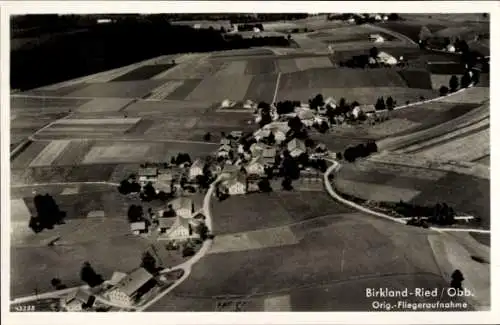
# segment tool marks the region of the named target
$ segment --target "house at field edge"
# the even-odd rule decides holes
[[[144,221],[137,221],[139,222],[134,222],[130,223],[130,227],[133,234],[136,235],[137,235],[148,232],[147,231],[146,222]]]
[[[446,51],[453,53],[457,50],[455,48],[452,44],[448,44],[446,47]]]
[[[291,157],[295,158],[306,152],[306,150],[305,143],[302,141],[298,139],[294,138],[287,144],[287,148],[291,156]]]
[[[158,219],[159,225],[158,224],[158,229],[161,233],[165,233],[166,232],[174,226],[176,220],[175,216],[174,218],[170,218],[162,217]]]
[[[266,128],[262,128],[257,130],[256,130],[253,135],[256,141],[259,141],[265,138],[269,137],[270,133],[271,135],[271,130]]]
[[[229,139],[225,137],[220,140],[220,145],[222,146],[226,145],[230,146],[231,144],[231,143],[230,139]]]
[[[126,276],[118,283],[107,292],[108,299],[113,303],[124,306],[132,306],[137,298],[139,298],[153,288],[157,283],[152,274],[151,274],[143,268],[139,268]]]
[[[220,157],[228,157],[230,152],[231,152],[232,148],[228,145],[223,145],[218,149],[217,156]]]
[[[153,167],[148,167],[150,168],[140,168],[138,172],[139,182],[140,183],[144,185],[145,184],[149,182],[156,183],[158,179],[158,169]]]
[[[262,157],[254,157],[248,164],[245,169],[248,174],[258,175],[261,176],[265,175],[265,166]]]
[[[171,227],[166,233],[166,237],[171,240],[183,241],[192,238],[198,238],[199,236],[194,230],[190,222],[190,219],[181,217],[182,216],[176,216],[175,221]]]
[[[92,307],[95,301],[95,296],[92,295],[80,289],[78,289],[69,294],[67,297],[63,298],[62,304],[66,311],[71,312],[81,312],[84,308],[84,304],[88,308]]]
[[[261,155],[264,166],[273,166],[275,163],[277,152],[276,148],[272,147],[270,147],[263,150]]]
[[[386,40],[379,34],[371,34],[369,37],[370,41],[374,42],[375,43],[382,43]]]
[[[198,159],[194,161],[189,170],[189,179],[192,180],[196,178],[198,176],[203,175],[203,168],[205,164],[203,160],[202,159]]]
[[[178,197],[167,204],[172,205],[173,210],[175,211],[177,215],[182,217],[185,218],[191,218],[195,211],[194,202],[190,198],[184,197]]]
[[[242,173],[238,173],[236,176],[230,179],[223,184],[227,189],[229,195],[241,195],[246,193],[247,185],[246,175]]]
[[[391,65],[396,65],[398,62],[398,60],[394,57],[386,52],[379,52],[378,56],[377,57],[377,61],[383,64],[393,66]]]
[[[235,165],[231,165],[225,164],[221,172],[221,177],[226,179],[234,177],[236,174],[240,172],[240,166]]]
[[[252,144],[250,147],[250,151],[253,157],[255,157],[260,156],[263,151],[269,147],[265,144],[260,142],[259,142]]]

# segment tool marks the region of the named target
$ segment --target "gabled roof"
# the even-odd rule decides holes
[[[227,164],[223,166],[222,173],[229,173],[231,174],[239,171],[240,169],[240,167],[236,165],[231,165]]]
[[[128,296],[131,296],[145,284],[153,278],[153,275],[151,274],[143,268],[139,268],[134,271],[122,279],[114,288],[118,289],[124,293]]]
[[[231,141],[230,140],[226,138],[222,138],[220,141],[220,144],[223,145],[230,145],[231,143]]]
[[[68,303],[75,300],[83,303],[87,303],[89,299],[91,296],[92,295],[80,289],[78,289],[69,294],[65,299],[66,303]]]
[[[203,168],[205,164],[205,162],[201,159],[196,159],[193,163],[190,168],[199,168],[203,169]]]
[[[297,138],[293,138],[287,145],[287,148],[290,152],[297,149],[304,151],[306,151],[305,143],[302,141],[297,139]]]
[[[162,228],[171,228],[174,224],[176,220],[176,218],[163,218],[163,217],[158,219],[159,223],[159,227]]]
[[[140,168],[138,172],[138,176],[157,176],[158,174],[158,169],[153,167],[148,167],[150,168]]]
[[[146,225],[145,221],[138,221],[140,222],[136,222],[130,223],[130,227],[132,231],[140,230],[144,230],[146,229]]]
[[[234,176],[236,177],[233,177],[227,181],[227,186],[231,186],[236,184],[239,183],[246,184],[246,175],[243,174],[243,173],[239,173]]]
[[[226,144],[224,144],[220,146],[218,150],[219,152],[222,151],[227,151],[227,152],[231,151],[232,148],[228,145]]]
[[[185,197],[179,197],[169,202],[168,205],[172,205],[173,210],[187,209],[191,210],[193,202],[193,200],[189,198]]]
[[[262,157],[265,158],[272,158],[274,159],[277,153],[277,152],[276,148],[272,147],[267,147],[269,148],[265,148],[262,152]]]

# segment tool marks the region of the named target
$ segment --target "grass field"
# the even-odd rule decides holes
[[[271,74],[276,73],[276,69],[275,58],[270,57],[272,58],[265,58],[248,60],[247,63],[245,73],[248,75]]]
[[[252,79],[252,76],[239,75],[241,76],[215,76],[209,77],[201,81],[199,85],[185,98],[188,100],[214,102],[221,101],[225,99],[237,100],[241,100],[245,99],[245,95]]]
[[[68,96],[75,97],[88,97],[92,98],[105,97],[132,98],[140,98],[147,95],[151,90],[162,84],[162,80],[144,80],[140,81],[119,81],[103,83],[98,83],[90,84],[84,88],[70,93]]]
[[[34,168],[18,169],[11,169],[11,184],[23,184],[44,183],[67,182],[96,182],[108,180],[113,172],[116,165],[112,164],[102,164],[100,165],[56,166],[47,166]]]
[[[276,60],[276,63],[278,71],[282,73],[290,73],[295,72],[299,70],[296,61],[296,59],[278,59],[280,60]]]
[[[144,159],[146,153],[150,147],[148,144],[139,144],[132,143],[128,144],[118,144],[110,146],[94,146],[85,157],[82,162],[84,164],[94,164],[116,162],[125,162],[136,161]]]
[[[326,193],[306,192],[292,192],[290,193],[280,192],[268,194],[253,194],[245,196],[236,196],[221,202],[213,201],[212,206],[212,212],[214,220],[214,233],[219,235],[223,234],[255,230],[280,226],[333,213],[344,213],[350,211],[348,208],[340,205],[331,199]]]
[[[135,115],[149,117],[160,115],[159,118],[163,115],[172,116],[178,115],[187,116],[195,116],[199,114],[202,114],[210,108],[211,104],[207,103],[192,101],[168,100],[162,101],[137,101],[128,106],[125,110],[125,112]]]
[[[202,80],[203,79],[185,79],[182,84],[170,93],[167,95],[166,99],[173,100],[183,100],[199,85]]]
[[[138,68],[120,76],[112,80],[113,82],[120,81],[131,81],[146,80],[152,78],[152,77],[161,73],[175,66],[174,64],[165,64],[163,65],[148,65],[142,66]]]
[[[463,64],[459,63],[436,63],[438,62],[431,63],[429,62],[428,66],[428,70],[429,70],[431,74],[437,74],[452,75],[454,74],[460,77],[461,76],[466,72],[465,68]]]
[[[29,166],[31,167],[50,166],[57,158],[70,144],[70,140],[57,140],[55,141],[51,141],[31,162]]]
[[[433,89],[431,79],[429,74],[427,71],[415,70],[408,70],[404,69],[399,71],[398,72],[405,81],[409,88],[429,89]]]
[[[133,101],[132,99],[122,98],[96,98],[78,107],[77,111],[83,113],[90,113],[111,112],[117,112],[121,110]]]
[[[404,275],[412,286],[425,279],[434,284],[439,283],[440,277],[424,234],[419,231],[415,232],[377,221],[366,220],[363,215],[353,214],[342,217],[325,218],[324,222],[318,224],[315,220],[292,227],[292,230],[300,240],[298,244],[233,253],[213,254],[206,257],[194,267],[191,277],[173,292],[177,296],[198,297],[231,296],[279,296],[297,290],[328,288],[332,290],[325,295],[334,298],[344,288],[341,283],[353,283],[368,280],[363,284],[369,286],[370,280],[379,282],[386,278],[388,285],[394,287],[403,285],[403,281],[398,281],[396,277]],[[308,300],[307,296],[291,295],[291,310],[316,310],[318,302]],[[358,301],[357,308],[361,308],[359,302],[364,300],[364,288],[355,290],[348,290],[349,294],[344,291],[343,296],[350,296],[353,301],[356,296]],[[400,245],[406,240],[413,241],[410,245]],[[427,274],[415,282],[419,274]]]
[[[245,99],[249,99],[257,102],[262,101],[268,102],[272,102],[276,86],[278,75],[274,74],[261,74],[253,77],[249,85],[246,93],[244,97]]]
[[[160,100],[164,99],[173,92],[184,83],[183,81],[179,80],[169,80],[171,81],[166,81],[165,83],[158,87],[152,90],[145,98],[147,100]]]
[[[221,67],[221,69],[215,75],[222,76],[240,75],[244,74],[247,68],[247,61],[243,60],[239,61],[235,61],[229,62],[225,65]]]
[[[357,165],[345,165],[336,176],[334,183],[339,191],[365,199],[373,199],[373,184],[377,184],[377,195],[376,200],[398,202],[401,198],[402,186],[411,191],[418,191],[415,196],[408,198],[409,202],[424,205],[433,205],[437,202],[445,202],[454,208],[456,212],[469,214],[482,218],[481,225],[489,229],[490,211],[490,189],[489,180],[481,179],[468,175],[464,175],[451,172],[441,172],[430,179],[422,180],[422,173],[434,172],[424,169],[399,166],[393,166],[376,162],[368,162],[370,170],[361,173]],[[384,166],[385,170],[393,168],[392,173],[377,171]],[[393,190],[381,191],[381,187],[389,187]],[[401,170],[405,170],[405,174],[401,174]],[[417,176],[411,177],[410,172]],[[353,178],[357,181],[349,181]],[[356,186],[351,185],[355,182]]]

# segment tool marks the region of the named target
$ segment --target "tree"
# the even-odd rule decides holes
[[[211,140],[211,136],[210,132],[209,132],[205,134],[203,138],[203,140],[208,142],[209,141]]]
[[[457,76],[455,75],[453,75],[450,79],[449,84],[449,88],[450,92],[454,92],[458,89],[459,85],[459,81]]]
[[[209,234],[209,230],[205,223],[201,223],[195,228],[196,233],[200,235],[201,240],[203,240],[203,241],[207,239]]]
[[[292,182],[291,178],[287,177],[285,177],[282,182],[281,185],[282,185],[282,189],[286,191],[290,191],[293,190]]]
[[[337,152],[336,155],[336,159],[338,160],[342,160],[342,153],[341,152]]]
[[[309,104],[311,109],[317,109],[318,107],[322,107],[324,104],[324,100],[322,94],[317,94],[313,99],[309,100]]]
[[[170,163],[173,165],[176,165],[177,163],[176,158],[177,157],[173,156],[172,155]]]
[[[138,206],[133,204],[129,207],[127,214],[128,216],[128,220],[130,223],[135,222],[141,221],[143,218],[143,211],[142,206]]]
[[[475,69],[471,72],[473,72],[471,79],[472,83],[475,85],[477,85],[479,83],[480,73],[477,69]]]
[[[314,147],[315,143],[313,139],[312,139],[309,138],[305,140],[305,144],[306,148],[310,148]]]
[[[422,26],[422,27],[419,33],[419,40],[423,41],[427,41],[428,39],[432,37],[432,34],[430,30],[426,26]]]
[[[159,191],[158,195],[157,197],[160,201],[165,202],[168,200],[169,196],[166,192],[163,191]]]
[[[384,110],[386,109],[386,105],[384,101],[383,97],[379,97],[377,100],[376,104],[375,105],[375,109],[378,110]]]
[[[130,193],[131,192],[131,188],[130,183],[128,180],[122,180],[119,185],[118,188],[119,193],[126,195]]]
[[[449,88],[443,85],[443,87],[442,85],[439,89],[440,96],[444,96],[448,94]]]
[[[97,274],[90,264],[89,262],[84,262],[80,272],[80,277],[82,281],[88,284],[92,288],[97,286],[103,283],[104,281],[101,275]]]
[[[67,288],[67,286],[63,284],[61,280],[58,278],[53,278],[51,281],[51,283],[52,287],[56,290],[62,290]]]
[[[466,88],[469,87],[472,81],[470,76],[468,72],[466,72],[461,78],[460,83],[462,88]]]
[[[157,195],[156,191],[151,182],[148,182],[144,187],[144,194],[147,200],[150,201],[156,199]]]
[[[33,200],[37,214],[36,216],[38,224],[41,230],[46,229],[44,228],[51,229],[57,224],[61,224],[64,217],[65,217],[66,213],[60,210],[58,206],[53,197],[48,194],[43,195],[37,194]]]
[[[296,133],[300,132],[303,126],[303,124],[302,122],[298,116],[296,116],[294,117],[288,121],[288,126],[291,130],[292,132]]]
[[[355,149],[352,147],[348,147],[344,152],[344,159],[349,162],[354,162],[356,159],[357,158]]]
[[[386,101],[386,105],[388,110],[391,111],[394,109],[394,101],[392,97],[390,96],[389,96]]]
[[[375,141],[371,141],[366,144],[366,150],[367,150],[369,154],[374,153],[376,153],[378,150],[377,143],[376,145]]]
[[[379,51],[377,47],[372,47],[369,51],[369,56],[372,58],[376,59],[378,57],[379,53]]]
[[[141,265],[139,265],[150,273],[154,275],[157,273],[156,259],[155,259],[149,251],[147,251],[143,253],[141,260]]]
[[[182,250],[182,256],[185,257],[193,256],[195,252],[193,247],[192,247],[189,245],[184,245],[183,249]]]
[[[258,183],[259,190],[262,192],[267,192],[265,193],[272,192],[272,188],[268,178],[262,178]]]
[[[461,271],[457,269],[452,273],[451,278],[453,279],[451,280],[450,287],[455,289],[457,290],[461,290],[462,288],[462,282],[465,280],[463,275]]]

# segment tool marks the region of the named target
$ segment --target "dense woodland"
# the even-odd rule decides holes
[[[120,67],[128,64],[162,55],[189,52],[204,52],[247,48],[255,46],[288,46],[288,40],[283,37],[263,37],[246,39],[236,36],[226,38],[220,30],[208,29],[196,29],[186,26],[172,26],[168,21],[157,16],[143,17],[139,20],[134,16],[121,17],[116,23],[87,26],[88,20],[77,21],[66,18],[62,20],[51,16],[40,18],[44,22],[37,22],[37,26],[22,21],[12,25],[12,30],[26,38],[26,33],[50,33],[55,34],[46,41],[41,43],[34,47],[16,49],[11,54],[11,88],[25,90],[82,76]],[[56,34],[60,29],[71,30],[79,30],[79,33],[62,33]],[[54,21],[60,21],[51,27],[47,27]]]

